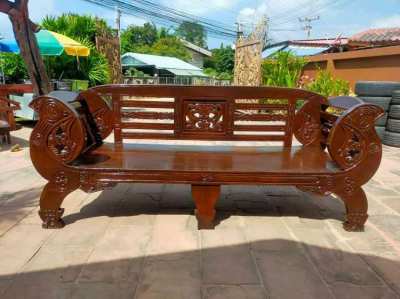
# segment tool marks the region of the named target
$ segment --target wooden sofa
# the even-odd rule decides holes
[[[39,212],[44,228],[63,228],[61,203],[70,192],[80,188],[88,193],[113,187],[118,183],[134,182],[191,184],[199,228],[212,228],[216,212],[214,208],[220,194],[220,186],[232,184],[251,185],[292,185],[301,190],[321,195],[335,194],[343,200],[346,210],[345,230],[352,231],[361,231],[367,219],[367,199],[361,187],[374,175],[381,161],[382,147],[374,128],[375,120],[384,113],[382,109],[374,105],[354,103],[350,107],[344,102],[334,100],[330,102],[322,96],[304,90],[261,87],[209,87],[151,86],[110,85],[93,88],[79,94],[55,92],[35,99],[31,105],[39,115],[40,119],[32,133],[30,141],[31,158],[36,169],[48,182],[41,195]],[[131,144],[123,141],[129,139],[174,140],[187,140],[192,146],[177,145]],[[236,143],[227,146],[199,146],[188,140],[228,141]],[[113,131],[115,143],[102,143]],[[291,146],[294,137],[300,142],[302,146]],[[278,142],[278,146],[266,146],[267,142]],[[330,113],[330,106],[334,106],[337,113]],[[248,141],[257,142],[249,147]]]

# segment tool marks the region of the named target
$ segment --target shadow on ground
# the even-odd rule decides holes
[[[296,298],[300,299],[327,298],[398,298],[390,281],[384,283],[366,263],[382,265],[389,270],[400,266],[397,261],[369,255],[360,255],[282,239],[275,239],[239,244],[164,254],[143,254],[146,241],[136,240],[143,248],[134,245],[135,240],[129,241],[130,236],[120,236],[120,242],[100,244],[100,251],[93,253],[105,261],[85,263],[73,258],[80,255],[71,250],[43,248],[36,254],[23,273],[17,274],[5,289],[1,299],[68,298],[120,298],[166,298],[170,299],[223,298],[235,299],[250,298]],[[119,251],[135,257],[129,258],[111,259],[106,256]],[[314,263],[319,263],[317,271],[307,259],[307,253]],[[12,276],[0,276],[0,282],[7,282]],[[60,261],[70,264],[64,267],[56,267]],[[172,243],[175,236],[171,236]]]
[[[302,192],[294,188],[288,187],[266,186],[262,192],[256,187],[247,186],[237,187],[227,187],[223,186],[221,195],[216,207],[217,211],[215,226],[234,215],[265,216],[291,216],[309,219],[329,219],[344,220],[344,206],[341,200],[332,196],[318,197]],[[189,185],[165,185],[165,189],[156,194],[152,184],[136,184],[140,186],[140,191],[130,187],[123,193],[112,190],[103,191],[99,196],[84,206],[77,212],[67,215],[63,219],[67,225],[87,218],[105,216],[118,218],[122,217],[146,214],[150,215],[169,214],[193,214],[195,206],[192,200]]]

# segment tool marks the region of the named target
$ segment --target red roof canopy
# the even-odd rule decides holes
[[[400,45],[400,26],[395,28],[390,28],[372,29],[368,30],[358,33],[353,36],[349,38],[349,44],[359,44],[369,46],[376,46],[383,45],[381,46],[396,45]]]

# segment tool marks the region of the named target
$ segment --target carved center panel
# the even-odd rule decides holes
[[[221,133],[225,132],[224,117],[226,109],[226,101],[184,101],[184,118],[183,122],[184,126],[184,130],[188,131],[205,132],[210,132]]]

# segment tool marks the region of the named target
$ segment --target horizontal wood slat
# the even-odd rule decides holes
[[[174,102],[170,102],[150,101],[134,101],[124,100],[122,101],[121,102],[121,107],[134,107],[153,108],[167,108],[171,109],[175,108],[175,104]]]
[[[287,115],[279,114],[236,114],[235,116],[235,120],[238,121],[238,120],[249,121],[286,121],[287,119]]]
[[[234,127],[234,131],[261,131],[270,132],[281,131],[285,131],[286,127],[287,126],[268,125],[235,125]]]
[[[239,141],[284,141],[285,137],[285,135],[233,135],[233,136],[232,140]]]
[[[152,133],[144,133],[122,132],[121,134],[123,139],[170,139],[176,139],[176,136],[173,134]]]
[[[125,123],[121,123],[121,128],[130,129],[144,129],[163,130],[174,130],[174,124],[153,123],[145,123],[129,122],[131,123],[123,122]]]
[[[144,119],[151,119],[158,120],[162,119],[173,120],[174,118],[174,113],[172,112],[121,112],[121,117],[125,118]]]
[[[288,110],[288,105],[284,104],[263,104],[243,103],[239,103],[241,104],[236,103],[235,105],[235,109],[246,110]]]

